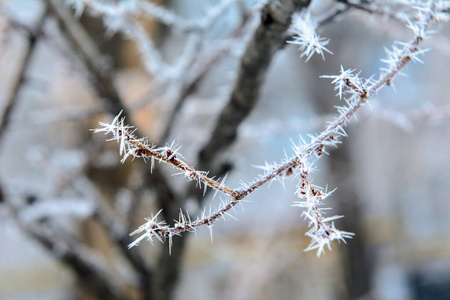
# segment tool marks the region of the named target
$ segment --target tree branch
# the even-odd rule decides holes
[[[27,35],[27,44],[25,52],[17,69],[18,70],[9,95],[6,100],[6,104],[4,110],[0,114],[0,141],[2,141],[4,135],[9,124],[11,115],[18,98],[20,90],[25,80],[25,74],[27,69],[29,65],[37,43],[39,37],[42,33],[41,31],[45,21],[47,14],[47,7],[45,10],[38,23],[34,29],[30,29],[18,23],[16,27],[24,30]]]
[[[15,220],[19,227],[36,240],[45,248],[73,269],[84,286],[101,299],[128,299],[121,290],[118,283],[126,282],[130,280],[118,280],[115,277],[116,272],[99,256],[94,252],[74,239],[59,234],[48,224],[41,222],[32,222],[34,223],[23,222],[18,215],[18,211],[10,202],[6,201],[5,202],[11,213],[11,217]]]
[[[252,110],[258,100],[260,89],[262,85],[268,68],[272,60],[274,55],[284,42],[284,37],[290,25],[292,14],[308,6],[310,2],[309,0],[286,0],[282,1],[272,1],[265,5],[261,12],[261,21],[254,34],[242,58],[238,76],[229,102],[223,110],[218,120],[208,143],[204,146],[199,155],[199,169],[210,169],[214,175],[218,175],[220,168],[214,161],[218,156],[222,152],[232,144],[236,138],[238,127],[249,114]]]
[[[330,246],[330,242],[336,239],[350,238],[353,234],[339,231],[330,222],[338,217],[324,217],[319,206],[323,200],[331,194],[324,189],[313,186],[309,177],[311,167],[308,161],[312,155],[322,156],[327,146],[335,146],[340,142],[338,137],[347,135],[343,129],[360,108],[384,86],[391,85],[393,80],[410,61],[421,61],[417,56],[425,52],[419,48],[424,38],[430,22],[434,21],[432,9],[421,23],[412,27],[416,37],[409,43],[402,43],[402,50],[396,47],[388,54],[390,59],[382,60],[388,63],[388,69],[383,70],[378,80],[363,80],[354,74],[354,70],[344,70],[341,66],[341,75],[321,76],[332,79],[340,98],[346,93],[352,94],[346,100],[348,105],[338,108],[340,115],[325,128],[319,135],[311,137],[311,141],[295,148],[295,156],[278,165],[269,165],[265,168],[266,172],[251,184],[237,189],[232,189],[208,176],[207,172],[197,171],[178,158],[178,149],[172,149],[168,147],[157,148],[149,145],[145,139],[139,139],[133,135],[133,128],[124,124],[124,119],[119,120],[120,114],[110,124],[100,123],[103,127],[95,131],[99,132],[112,133],[116,141],[120,143],[120,153],[124,155],[124,159],[130,156],[144,159],[155,160],[166,163],[180,170],[190,180],[196,181],[198,185],[204,184],[205,188],[208,186],[230,197],[230,201],[221,205],[216,211],[207,215],[205,210],[196,221],[191,221],[189,216],[180,211],[179,217],[174,226],[167,225],[164,221],[157,221],[158,214],[148,219],[146,223],[130,234],[132,235],[141,234],[129,247],[137,246],[144,239],[151,241],[154,236],[163,243],[167,237],[171,246],[173,236],[177,236],[186,231],[196,231],[198,227],[205,225],[211,228],[214,222],[226,214],[243,199],[265,184],[276,178],[292,175],[296,169],[300,173],[301,181],[297,193],[300,198],[307,200],[296,202],[295,206],[305,207],[309,210],[304,214],[311,220],[308,234],[313,240],[310,246],[307,250],[318,249],[318,257],[323,252],[325,244]]]
[[[123,110],[123,114],[128,116],[128,112],[122,100],[114,85],[111,70],[108,70],[107,66],[104,62],[104,58],[88,34],[79,23],[75,21],[67,9],[63,7],[54,0],[44,0],[49,7],[52,14],[57,20],[63,33],[73,48],[74,52],[78,54],[81,61],[89,73],[92,81],[92,85],[109,113],[116,115]]]

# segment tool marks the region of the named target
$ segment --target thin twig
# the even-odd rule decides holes
[[[203,79],[211,68],[225,55],[236,48],[239,42],[242,42],[243,37],[248,30],[248,24],[251,18],[248,13],[243,15],[241,23],[230,35],[228,39],[222,41],[211,49],[206,49],[202,53],[198,54],[196,62],[190,70],[190,74],[186,74],[186,78],[183,84],[177,99],[168,119],[166,128],[163,131],[161,141],[166,141],[170,135],[172,129],[175,124],[175,120],[187,97],[195,91],[198,85]]]
[[[49,7],[52,14],[57,20],[63,33],[72,46],[74,52],[78,54],[81,61],[86,68],[93,82],[92,86],[94,87],[108,112],[116,116],[122,110],[124,115],[128,115],[127,109],[124,106],[121,98],[114,85],[113,79],[111,76],[112,72],[108,68],[103,57],[90,37],[77,21],[75,21],[67,9],[63,7],[54,0],[45,0]]]
[[[35,28],[31,30],[27,27],[20,25],[20,23],[16,22],[18,28],[25,29],[24,31],[27,35],[27,44],[23,56],[17,69],[18,70],[16,74],[15,79],[10,90],[9,97],[5,100],[6,104],[3,110],[0,115],[0,141],[2,141],[5,133],[9,125],[14,107],[16,105],[20,90],[23,86],[25,79],[26,72],[30,63],[38,40],[45,22],[47,14],[47,7],[43,14],[40,18]]]

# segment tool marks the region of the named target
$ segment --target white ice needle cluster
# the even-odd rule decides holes
[[[290,31],[294,34],[292,41],[288,41],[288,43],[298,45],[301,52],[300,58],[306,56],[306,62],[316,53],[321,55],[324,60],[324,52],[333,53],[325,47],[329,43],[329,39],[322,38],[316,33],[317,23],[312,20],[309,13],[301,13],[293,16],[292,21],[291,27]]]
[[[349,93],[353,96],[360,96],[366,93],[366,86],[371,83],[371,79],[364,81],[359,77],[359,73],[355,74],[355,69],[349,69],[345,70],[341,64],[340,75],[323,75],[319,78],[328,78],[333,79],[331,83],[336,86],[334,88],[337,92],[336,96],[338,96],[341,100],[345,94]]]
[[[312,239],[311,243],[305,251],[308,251],[317,249],[317,256],[319,257],[324,251],[326,245],[331,252],[331,242],[335,240],[346,243],[345,239],[352,238],[354,233],[343,231],[336,229],[333,221],[344,216],[337,216],[326,217],[324,212],[328,208],[322,208],[324,200],[331,195],[333,191],[329,192],[312,184],[309,179],[310,169],[307,159],[301,159],[302,162],[299,167],[301,180],[297,192],[297,196],[303,201],[298,201],[294,202],[294,206],[303,207],[305,210],[302,215],[309,220],[309,224],[310,230],[305,234]]]
[[[141,234],[142,235],[130,244],[128,246],[129,249],[133,247],[138,245],[142,240],[146,238],[152,245],[153,243],[153,237],[156,237],[160,242],[164,242],[162,233],[168,229],[164,221],[157,222],[158,215],[163,211],[161,209],[156,215],[146,219],[147,222],[139,227],[138,229],[129,234],[133,236],[137,234]]]

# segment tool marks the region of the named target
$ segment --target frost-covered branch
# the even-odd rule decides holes
[[[324,251],[324,247],[327,246],[331,252],[331,242],[335,240],[342,241],[345,243],[345,239],[351,238],[355,235],[349,232],[337,230],[333,221],[344,216],[337,216],[325,217],[325,212],[326,208],[321,208],[325,199],[333,193],[313,185],[310,180],[310,176],[311,168],[308,164],[308,159],[302,159],[302,162],[299,167],[301,180],[297,192],[297,196],[305,201],[298,201],[294,202],[294,206],[305,208],[303,214],[309,221],[310,230],[305,234],[312,239],[310,246],[305,251],[317,249],[317,256],[320,256]]]
[[[279,165],[269,165],[265,167],[265,173],[252,183],[241,188],[232,189],[224,185],[224,181],[219,182],[207,176],[207,172],[195,170],[182,160],[178,148],[172,145],[158,148],[149,144],[145,139],[139,139],[133,135],[133,128],[124,124],[124,120],[118,115],[111,123],[100,123],[104,127],[94,131],[99,132],[112,133],[114,138],[120,145],[120,151],[124,160],[128,157],[143,158],[151,161],[151,169],[155,160],[171,165],[182,172],[188,180],[194,180],[199,185],[203,184],[205,189],[210,187],[232,198],[229,202],[225,202],[214,212],[207,214],[205,209],[198,219],[193,220],[186,214],[181,211],[179,217],[174,226],[169,226],[163,221],[158,221],[158,216],[160,212],[148,219],[146,223],[133,232],[132,235],[141,234],[129,247],[135,246],[145,239],[151,241],[154,237],[162,242],[168,237],[170,245],[174,236],[186,231],[196,231],[198,227],[205,225],[211,228],[214,222],[226,214],[243,199],[260,187],[274,179],[299,173],[301,180],[296,194],[305,201],[295,202],[295,206],[306,207],[304,214],[310,222],[310,231],[306,234],[313,239],[311,244],[306,250],[318,249],[318,257],[333,240],[342,240],[352,237],[353,233],[337,230],[332,221],[341,217],[339,216],[325,217],[321,207],[323,200],[331,194],[325,190],[313,185],[310,179],[311,164],[308,159],[313,155],[319,158],[326,152],[325,148],[331,146],[338,146],[340,136],[346,136],[344,128],[349,120],[354,116],[359,109],[385,85],[392,85],[392,81],[410,61],[420,62],[418,55],[425,53],[419,46],[426,36],[426,32],[430,22],[435,21],[432,6],[426,14],[421,14],[420,21],[409,24],[416,37],[410,43],[396,43],[392,50],[388,51],[388,59],[384,60],[389,66],[382,70],[378,80],[367,79],[363,80],[352,70],[341,69],[341,75],[323,76],[332,79],[339,96],[346,101],[348,105],[338,108],[340,115],[333,121],[317,136],[311,136],[311,141],[295,147],[295,156]]]
[[[120,143],[120,154],[123,155],[122,163],[129,157],[138,158],[142,158],[145,160],[150,160],[152,170],[155,161],[163,162],[171,165],[175,168],[181,171],[184,176],[190,180],[196,181],[198,185],[204,184],[204,188],[210,187],[226,194],[232,197],[238,197],[238,194],[215,180],[207,176],[207,172],[196,170],[183,161],[179,152],[179,148],[174,147],[174,145],[162,147],[158,148],[149,144],[147,140],[143,138],[138,138],[133,134],[135,130],[133,127],[124,124],[124,118],[121,118],[119,113],[110,124],[101,122],[102,128],[94,130],[94,133],[105,132],[105,134],[112,133],[114,137],[113,139]]]

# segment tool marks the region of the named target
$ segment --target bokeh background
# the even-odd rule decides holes
[[[351,122],[346,130],[349,135],[337,149],[327,149],[329,154],[317,161],[313,178],[316,185],[338,190],[326,201],[334,213],[346,215],[335,226],[357,234],[347,245],[334,243],[332,249],[317,259],[316,252],[303,252],[308,245],[307,226],[299,208],[293,206],[298,178],[286,179],[283,185],[276,182],[255,192],[233,214],[238,220],[227,218],[214,225],[212,242],[207,228],[190,235],[181,260],[182,268],[173,298],[181,299],[450,299],[450,163],[449,157],[450,135],[450,49],[449,28],[443,23],[423,46],[429,50],[423,57],[423,64],[410,64],[394,82],[396,88],[386,87]],[[98,127],[98,121],[112,120],[113,115],[107,114],[87,70],[51,12],[42,20],[45,3],[37,0],[1,0],[0,5],[0,104],[3,111],[9,98],[16,97],[7,128],[0,141],[0,180],[4,198],[0,206],[0,299],[95,299],[79,287],[77,275],[69,265],[59,262],[57,252],[46,249],[23,229],[20,223],[50,222],[57,231],[74,237],[112,264],[120,264],[113,243],[93,215],[99,198],[120,215],[123,206],[139,193],[140,204],[132,223],[134,228],[160,209],[151,188],[140,188],[144,177],[151,177],[149,165],[136,160],[120,164],[118,145],[89,130]],[[354,9],[319,28],[319,35],[330,39],[328,47],[334,55],[316,56],[306,63],[295,45],[287,45],[277,52],[267,74],[257,106],[240,127],[238,139],[222,156],[233,165],[226,184],[236,187],[262,173],[256,166],[293,156],[292,143],[320,131],[335,114],[335,106],[342,105],[328,79],[320,79],[320,75],[338,74],[340,67],[354,68],[366,78],[379,73],[385,53],[395,40],[408,41],[413,35],[405,26],[384,16],[374,15]],[[174,104],[170,97],[171,84],[164,92],[152,93],[157,87],[154,77],[146,72],[132,40],[106,30],[101,18],[86,14],[74,19],[89,35],[111,69],[114,84],[141,133],[153,140],[160,140]],[[195,165],[198,151],[209,137],[218,115],[228,100],[238,68],[245,39],[211,66],[196,90],[187,97],[177,116],[166,142],[176,141],[187,161]],[[144,25],[165,61],[174,63],[186,44],[186,36],[155,20],[145,20]],[[256,11],[259,4],[254,1],[237,1],[241,7],[232,7],[223,14],[205,38],[205,43],[212,45],[221,39],[239,19],[239,10]],[[201,18],[216,1],[172,1],[157,3],[188,19]],[[167,251],[167,245],[143,243],[130,251],[138,251],[150,267],[157,264],[159,251]],[[178,172],[157,164],[176,190],[187,188],[183,178],[171,175]],[[337,3],[313,0],[313,12],[323,11]],[[217,207],[222,199],[209,196],[202,206]],[[196,201],[187,201],[183,209],[194,212],[198,210]],[[21,208],[15,217],[4,202],[10,202]],[[249,22],[249,33],[258,20],[253,16]],[[38,28],[33,39],[28,30]]]

